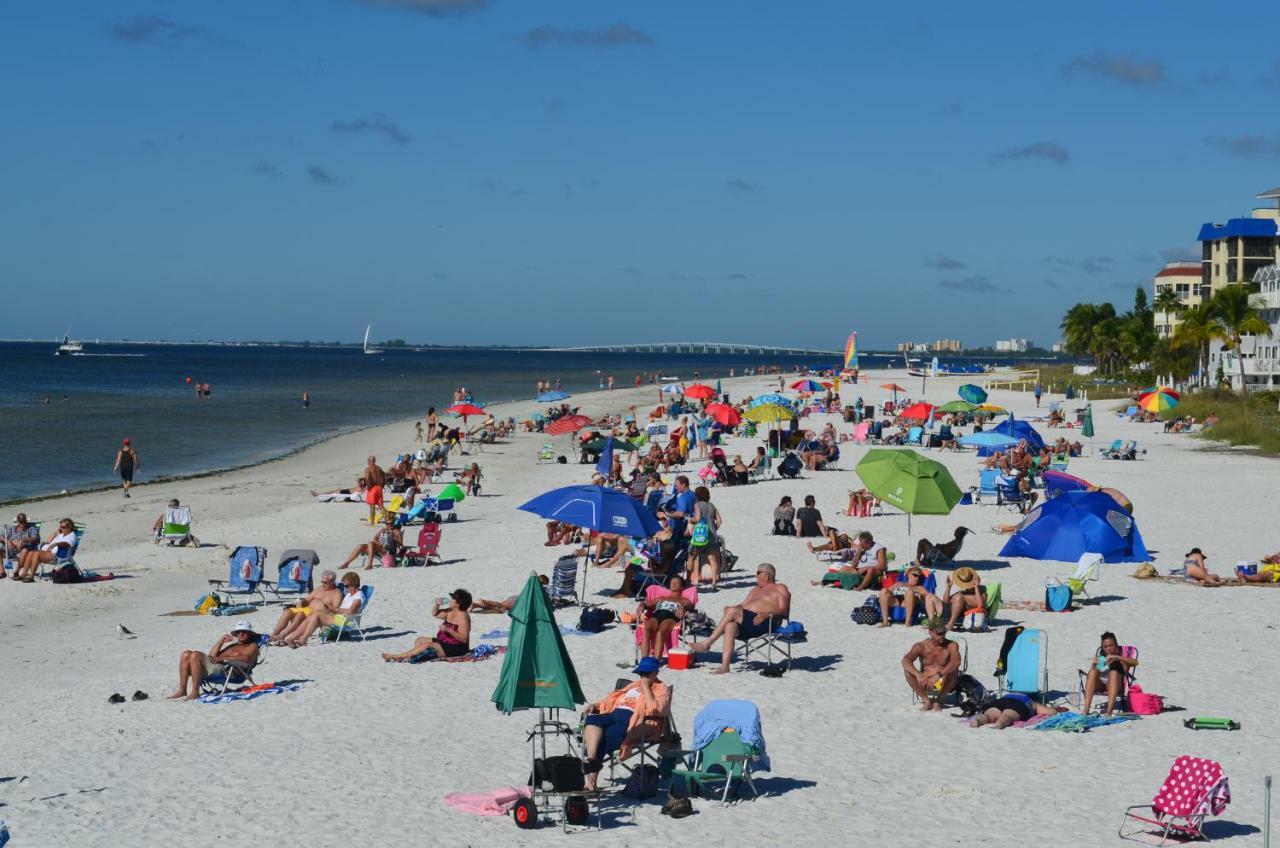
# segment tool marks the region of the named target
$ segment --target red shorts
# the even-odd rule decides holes
[[[370,486],[366,492],[366,502],[370,505],[381,505],[382,501],[382,486]]]

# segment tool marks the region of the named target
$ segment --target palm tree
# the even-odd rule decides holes
[[[1171,285],[1162,289],[1157,295],[1153,304],[1154,313],[1163,315],[1166,322],[1171,323],[1170,316],[1180,315],[1186,308]]]
[[[1072,307],[1065,315],[1060,325],[1064,335],[1064,344],[1068,352],[1078,356],[1088,354],[1092,355],[1096,366],[1100,367],[1101,361],[1094,350],[1097,346],[1094,338],[1096,329],[1101,322],[1115,318],[1116,313],[1113,305],[1109,303],[1098,304],[1080,303]]]
[[[1179,383],[1186,380],[1194,368],[1200,352],[1186,345],[1176,346],[1172,338],[1160,337],[1153,344],[1150,361],[1153,374],[1158,379],[1168,374],[1173,383]]]
[[[1222,340],[1224,349],[1235,349],[1241,380],[1241,391],[1247,394],[1241,342],[1244,335],[1271,336],[1270,327],[1259,312],[1257,296],[1250,292],[1246,286],[1241,284],[1233,284],[1224,287],[1214,294],[1210,302],[1211,318],[1211,337]]]
[[[1181,322],[1178,326],[1172,339],[1172,347],[1176,350],[1195,350],[1200,386],[1206,385],[1208,380],[1207,367],[1209,346],[1214,337],[1212,332],[1213,314],[1211,304],[1206,302],[1194,306],[1184,307]]]

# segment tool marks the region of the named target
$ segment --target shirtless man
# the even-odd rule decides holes
[[[846,559],[851,563],[834,570],[839,573],[856,575],[857,585],[849,585],[852,579],[847,577],[835,582],[830,579],[825,581],[825,585],[847,587],[858,590],[869,589],[877,578],[882,578],[887,568],[887,549],[881,544],[875,542],[872,534],[868,531],[861,531],[846,555],[842,553],[841,559]],[[814,581],[814,585],[822,585],[824,581]]]
[[[208,677],[227,673],[231,666],[250,667],[255,663],[259,649],[258,634],[253,631],[250,622],[244,621],[237,624],[231,632],[220,637],[208,654],[197,651],[185,651],[180,655],[178,689],[167,697],[171,699],[197,699],[202,682]]]
[[[294,606],[284,608],[271,635],[273,641],[280,637],[294,621],[297,615],[307,615],[311,613],[313,604],[318,607],[337,608],[342,600],[342,591],[337,587],[336,574],[329,569],[321,574],[320,585]]]
[[[716,641],[723,637],[720,668],[713,674],[723,674],[729,671],[733,659],[736,639],[757,638],[769,631],[771,621],[789,617],[791,594],[787,585],[776,582],[776,568],[770,563],[761,563],[756,570],[756,586],[740,605],[725,607],[721,621],[707,639],[692,645],[691,649],[695,654],[707,652]]]
[[[902,659],[902,666],[907,683],[923,702],[922,711],[942,710],[942,699],[954,689],[958,681],[961,657],[958,645],[946,637],[947,626],[940,616],[928,621],[929,636],[913,646]],[[931,700],[931,695],[936,695],[936,700]]]

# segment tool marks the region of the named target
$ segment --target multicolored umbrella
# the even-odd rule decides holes
[[[824,391],[827,387],[817,381],[805,378],[790,384],[790,388],[797,391],[815,393]]]
[[[1154,391],[1141,396],[1138,401],[1138,406],[1144,410],[1158,413],[1176,407],[1179,403],[1178,399],[1169,394],[1158,391]]]
[[[673,383],[662,385],[660,392],[664,394],[683,394],[684,388],[681,384]]]
[[[750,408],[741,416],[746,420],[758,423],[770,423],[797,418],[796,412],[789,407],[774,403],[765,403]]]
[[[684,392],[685,396],[698,400],[704,400],[717,396],[717,391],[709,385],[701,384],[692,384]]]
[[[1178,400],[1182,399],[1180,393],[1170,387],[1160,386],[1153,386],[1143,390],[1142,394],[1146,394],[1154,392],[1158,392],[1167,394]]]
[[[568,415],[556,419],[544,427],[544,432],[551,435],[557,435],[575,432],[594,423],[591,419],[583,415]]]
[[[710,416],[722,425],[726,427],[730,427],[737,426],[741,420],[741,416],[737,409],[729,404],[719,403],[712,403],[707,406],[706,411]]]
[[[979,386],[971,384],[966,384],[959,387],[958,392],[959,397],[965,401],[974,404],[983,404],[988,398],[988,393]]]

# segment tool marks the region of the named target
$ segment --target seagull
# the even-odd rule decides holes
[[[121,623],[117,623],[117,629],[122,639],[132,639],[136,638],[136,634],[129,630],[126,626]]]

